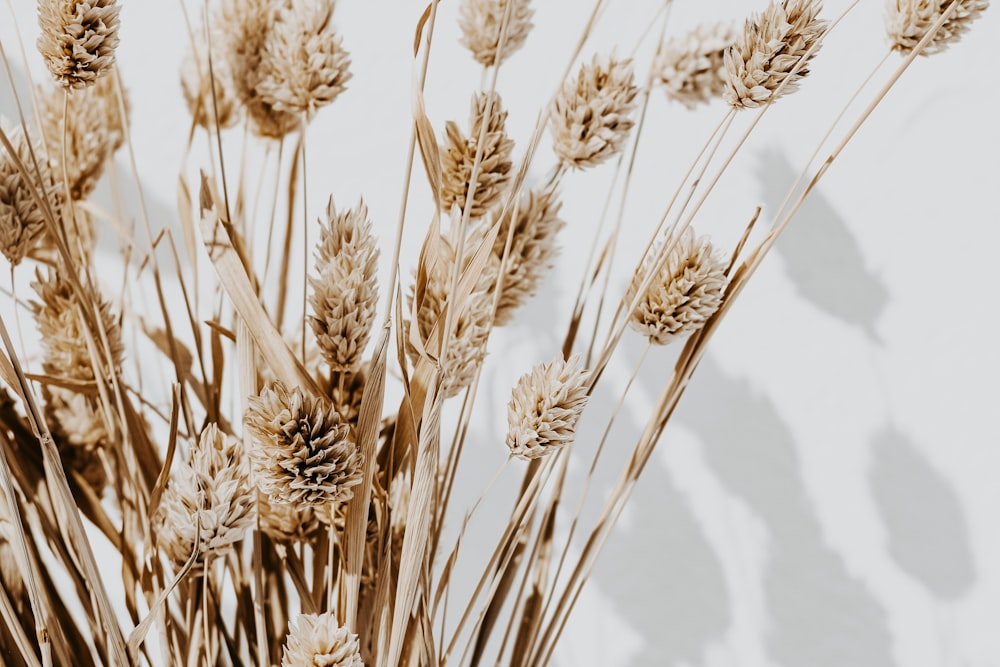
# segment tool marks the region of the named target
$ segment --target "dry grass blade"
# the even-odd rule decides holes
[[[291,386],[304,386],[314,395],[323,395],[313,378],[300,363],[271,322],[252,287],[244,265],[234,248],[230,233],[216,211],[214,201],[208,186],[207,179],[203,176],[201,192],[201,230],[205,244],[221,283],[240,316],[246,323],[264,359],[275,376]]]
[[[346,605],[345,624],[353,633],[357,631],[358,600],[373,480],[376,466],[376,448],[379,432],[379,418],[383,408],[390,328],[386,326],[378,339],[363,393],[357,430],[358,446],[363,457],[362,482],[353,497],[348,501],[346,514],[347,522],[344,538],[346,577],[343,587]]]

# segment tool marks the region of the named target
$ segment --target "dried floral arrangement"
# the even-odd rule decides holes
[[[394,248],[379,248],[366,204],[322,210],[302,294],[288,289],[292,237],[314,223],[317,211],[295,214],[310,121],[360,77],[334,21],[334,0],[211,0],[191,38],[180,79],[192,126],[218,148],[198,180],[180,179],[179,213],[184,239],[154,229],[139,210],[149,245],[167,249],[178,280],[164,281],[158,255],[126,243],[123,261],[147,281],[157,309],[139,315],[106,282],[94,260],[95,226],[106,222],[88,200],[112,156],[130,147],[127,88],[114,63],[122,25],[118,0],[38,0],[38,49],[52,77],[0,129],[0,247],[13,272],[34,271],[34,294],[23,308],[35,323],[40,354],[19,353],[7,317],[2,322],[0,414],[0,651],[5,665],[326,665],[548,665],[575,602],[716,328],[809,193],[911,62],[956,43],[988,6],[988,0],[887,0],[886,27],[896,69],[819,168],[802,174],[767,228],[757,227],[759,208],[734,248],[721,248],[696,233],[697,213],[731,160],[715,154],[737,114],[755,114],[746,136],[769,107],[805,84],[825,39],[844,16],[825,17],[819,0],[774,0],[743,23],[705,25],[684,36],[664,36],[647,68],[587,41],[608,0],[596,0],[563,79],[539,105],[539,120],[531,137],[512,138],[496,73],[533,36],[530,0],[461,0],[458,27],[437,25],[437,1],[429,4],[417,24],[410,160]],[[729,107],[671,200],[621,296],[600,290],[621,221],[589,261],[558,358],[526,361],[507,406],[509,454],[524,480],[478,580],[458,594],[452,578],[461,550],[446,540],[445,526],[470,510],[450,502],[491,334],[514,320],[556,259],[562,229],[560,185],[570,178],[635,153],[648,98],[655,90],[687,108]],[[569,539],[556,539],[567,464],[581,414],[621,340],[642,335],[650,345],[677,345],[676,364],[595,523],[570,522]],[[483,89],[474,92],[467,122],[434,123],[425,110],[422,89],[432,40],[450,30],[483,68]],[[267,209],[252,202],[252,179],[217,140],[223,131],[244,133],[246,143],[295,145],[284,200]],[[422,225],[423,243],[412,277],[397,272],[403,225]],[[434,193],[435,210],[407,211],[411,175]],[[548,144],[556,165],[541,182],[527,185],[528,165]],[[113,546],[118,562],[102,567],[90,543],[96,534]],[[606,337],[580,325],[608,300]],[[388,285],[376,282],[379,261],[392,266]],[[386,401],[388,383],[398,383],[399,407]],[[455,420],[444,418],[447,402],[461,404]],[[110,603],[112,587],[125,599],[124,611]],[[155,363],[168,368],[166,376],[141,372]],[[201,261],[215,269],[211,276],[191,271]],[[581,549],[569,549],[575,532],[586,537]],[[611,423],[591,464],[597,466]]]

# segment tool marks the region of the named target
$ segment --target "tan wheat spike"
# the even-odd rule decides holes
[[[60,220],[65,201],[60,183],[48,160],[40,142],[30,140],[20,127],[11,128],[3,123],[2,130],[9,139],[18,159],[32,177],[31,182],[27,182],[13,157],[4,149],[0,148],[0,250],[11,264],[16,266],[40,243],[46,227],[46,214],[39,206],[33,194],[44,194],[55,218]]]
[[[534,12],[530,5],[530,0],[463,0],[459,7],[459,24],[462,31],[462,43],[472,54],[475,60],[487,68],[501,63],[508,57],[523,46],[532,27],[532,19]],[[495,60],[500,39],[502,24],[508,2],[512,3],[509,13],[507,32],[499,63]]]
[[[519,379],[513,390],[511,400],[508,406],[508,430],[506,443],[512,455],[525,459],[532,459],[547,455],[574,441],[576,424],[587,402],[587,372],[581,368],[581,360],[577,355],[567,360],[559,358],[552,362],[538,365]]]
[[[904,54],[909,54],[932,28],[948,7],[954,3],[957,5],[949,17],[922,50],[921,55],[931,55],[943,51],[950,45],[958,41],[989,6],[989,0],[886,0],[885,22],[891,49]]]
[[[734,44],[737,38],[737,33],[729,22],[700,25],[682,36],[665,40],[658,51],[654,67],[658,82],[668,98],[681,104],[690,109],[722,97],[725,89],[725,69],[724,58],[726,50]]]
[[[763,12],[747,20],[742,33],[725,55],[726,83],[724,99],[735,108],[755,108],[795,91],[800,81],[809,73],[808,64],[819,51],[814,46],[823,34],[829,22],[816,18],[822,7],[821,0],[785,0],[779,4],[773,0]],[[804,57],[805,63],[799,64]]]
[[[38,20],[41,31],[37,45],[51,74],[60,85],[69,88],[80,88],[92,85],[110,70],[115,61],[115,52],[119,44],[120,8],[116,0],[38,0]]]

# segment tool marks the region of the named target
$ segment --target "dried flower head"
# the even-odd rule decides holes
[[[910,53],[953,3],[949,0],[887,0],[885,21],[891,49],[904,54]],[[950,45],[958,41],[970,29],[971,25],[989,5],[989,0],[954,0],[957,6],[921,51],[921,55],[929,55],[943,51]]]
[[[45,198],[56,220],[61,219],[64,200],[59,183],[40,142],[36,141],[30,143],[20,127],[11,128],[4,123],[3,129],[15,151],[18,159],[31,177],[30,181],[26,181],[23,173],[4,146],[0,146],[0,250],[11,264],[15,266],[38,245],[45,231],[45,212],[38,205],[33,193]]]
[[[293,504],[326,505],[344,501],[353,496],[353,487],[361,482],[362,457],[356,445],[350,438],[350,427],[342,422],[335,409],[324,400],[307,395],[299,387],[287,388],[282,382],[274,381],[265,386],[258,396],[251,396],[243,422],[254,442],[250,452],[256,482],[260,490],[272,500]]]
[[[487,68],[497,64],[496,57],[508,0],[464,0],[459,7],[459,24],[463,34],[461,43],[471,51],[474,59]],[[506,35],[500,58],[500,64],[523,45],[532,27],[531,20],[535,12],[530,6],[530,0],[509,0],[511,4]]]
[[[237,439],[220,432],[215,424],[208,424],[190,453],[186,462],[179,467],[164,492],[157,516],[159,546],[178,567],[186,563],[194,551],[198,552],[196,563],[204,563],[207,557],[222,555],[240,541],[255,524],[255,493],[250,478],[249,464]]]
[[[732,47],[725,54],[726,84],[724,99],[735,108],[755,108],[795,91],[799,83],[809,72],[808,65],[819,50],[814,48],[826,29],[828,22],[816,17],[823,6],[821,0],[784,0],[780,4],[772,0],[762,14],[756,15],[746,21],[743,32]],[[801,67],[793,73],[804,57]]]
[[[121,121],[114,77],[103,77],[94,85],[82,90],[71,90],[68,98],[64,89],[51,89],[38,95],[43,133],[55,176],[61,184],[64,167],[69,185],[70,196],[77,201],[85,199],[93,192],[109,160],[124,141],[124,127]],[[65,159],[63,163],[63,139],[65,135]]]
[[[354,208],[338,214],[331,198],[328,204],[326,216],[316,254],[317,275],[308,279],[311,289],[310,304],[314,314],[309,318],[318,345],[331,369],[342,372],[352,372],[359,365],[374,321],[378,299],[377,274],[378,250],[368,215],[368,209],[363,200]]]
[[[657,248],[649,253],[640,272],[634,277],[626,295],[626,302],[632,303],[645,278],[653,271],[659,271],[629,319],[632,328],[647,336],[652,343],[663,345],[685,336],[702,327],[720,306],[727,283],[725,258],[716,253],[707,237],[696,238],[690,226],[681,234],[668,252],[665,262],[658,270],[654,263],[663,247]]]
[[[587,401],[587,388],[588,372],[581,369],[581,359],[575,355],[567,361],[561,357],[550,363],[537,365],[528,373],[522,376],[514,387],[511,400],[508,405],[508,431],[506,443],[512,455],[525,459],[532,459],[547,455],[572,442],[575,438],[576,425]]]
[[[554,187],[546,187],[523,195],[516,211],[509,211],[502,219],[497,237],[494,243],[494,254],[502,260],[509,233],[512,234],[509,252],[504,266],[502,284],[494,321],[497,326],[503,326],[512,320],[516,311],[535,293],[557,252],[556,239],[565,222],[558,217],[561,206]],[[509,231],[514,218],[513,232]]]
[[[257,92],[265,104],[270,104],[275,110],[311,117],[318,109],[331,103],[346,89],[346,83],[351,77],[349,55],[342,45],[340,37],[334,33],[331,23],[334,4],[331,0],[292,0],[279,12],[277,21],[269,32],[265,43]]]
[[[286,503],[278,500],[270,500],[263,493],[258,493],[258,511],[261,530],[276,542],[290,543],[299,542],[309,542],[316,538],[323,529],[312,506]]]
[[[42,347],[42,369],[46,375],[81,384],[81,390],[52,385],[44,387],[46,415],[65,465],[78,473],[100,494],[107,482],[107,468],[102,451],[112,443],[101,403],[96,393],[84,391],[85,386],[121,367],[124,351],[120,329],[109,304],[99,294],[87,292],[84,300],[88,309],[99,314],[102,332],[90,333],[80,303],[66,279],[52,270],[46,275],[36,273],[37,281],[32,285],[40,300],[31,304]],[[102,337],[106,338],[111,357],[106,359]],[[93,339],[93,355],[88,340]]]
[[[100,315],[100,327],[104,331],[91,334],[79,300],[74,294],[69,282],[62,275],[50,270],[46,276],[36,272],[37,281],[32,285],[40,300],[31,304],[39,333],[43,352],[43,369],[47,374],[79,381],[90,381],[96,379],[95,365],[102,370],[100,375],[106,375],[108,364],[113,370],[121,367],[124,351],[120,329],[109,304],[98,293],[87,291],[88,287],[84,286],[86,307]],[[98,356],[98,362],[92,357],[87,339],[93,336]],[[101,339],[102,335],[106,337],[111,359],[105,358],[105,349]]]
[[[446,123],[445,143],[441,146],[443,180],[440,195],[440,207],[446,213],[450,212],[453,206],[464,209],[471,185],[472,173],[485,117],[486,128],[479,170],[472,199],[470,214],[472,218],[481,218],[502,195],[511,175],[513,142],[504,131],[507,114],[503,109],[500,97],[497,93],[479,93],[473,98],[470,116],[471,133],[468,137],[462,133],[457,124],[451,121]]]
[[[599,165],[619,152],[634,122],[629,118],[635,107],[638,89],[634,84],[632,60],[618,60],[613,56],[595,54],[591,62],[582,65],[576,78],[565,82],[551,106],[549,122],[553,140],[553,149],[564,165],[580,169]]]
[[[239,121],[239,111],[232,87],[226,61],[213,53],[210,68],[208,47],[203,44],[190,46],[182,62],[180,81],[184,99],[196,125],[208,129],[214,129],[217,122],[219,129],[231,127]]]
[[[441,391],[446,398],[454,396],[471,383],[479,366],[484,359],[492,320],[493,290],[498,273],[499,261],[492,253],[463,308],[452,319],[453,334],[449,340],[444,358],[440,360]],[[437,260],[430,269],[417,312],[418,332],[434,354],[437,344],[429,339],[436,326],[444,328],[452,281],[452,272],[456,262],[456,251],[446,238],[440,238]],[[410,321],[403,322],[408,354],[415,363],[420,354],[410,344]],[[412,311],[415,294],[411,291],[409,298]],[[461,265],[466,268],[470,260],[467,256]]]
[[[734,44],[738,34],[728,22],[708,25],[700,25],[686,35],[665,40],[658,53],[654,66],[658,80],[669,99],[680,103],[689,109],[708,103],[717,98],[721,98],[725,89],[725,70],[724,57],[726,50]]]
[[[283,653],[281,667],[364,667],[360,652],[360,644],[358,635],[351,633],[347,627],[339,626],[335,616],[331,611],[323,614],[301,614],[292,622]]]
[[[119,45],[120,7],[116,0],[38,0],[38,21],[41,33],[36,43],[52,76],[64,87],[79,88],[94,84],[100,77],[109,71],[115,61],[115,51]]]
[[[277,109],[260,97],[258,89],[263,71],[262,65],[269,33],[277,20],[280,9],[286,4],[281,0],[220,0],[213,24],[218,30],[221,56],[227,63],[236,96],[247,112],[251,131],[263,138],[279,139],[298,128],[302,120],[301,115]]]

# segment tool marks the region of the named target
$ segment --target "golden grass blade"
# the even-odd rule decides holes
[[[433,198],[436,203],[440,200],[438,194],[441,190],[442,178],[442,166],[439,148],[433,127],[427,115],[424,103],[422,90],[417,78],[414,77],[412,100],[415,132],[418,145]]]
[[[67,521],[60,525],[80,562],[84,574],[90,585],[91,594],[96,608],[98,619],[104,631],[112,656],[117,663],[124,666],[131,665],[124,639],[103,583],[90,543],[83,526],[55,445],[42,417],[27,380],[18,362],[5,324],[0,318],[0,332],[10,363],[16,374],[20,395],[24,397],[29,419],[41,446],[46,474],[57,510],[61,510]]]
[[[205,245],[222,285],[239,315],[246,324],[264,360],[277,378],[291,386],[302,386],[315,395],[323,395],[314,380],[291,351],[265,312],[235,249],[226,223],[219,218],[206,179],[203,175],[201,194],[201,230]]]
[[[363,457],[362,481],[354,495],[347,503],[347,522],[344,537],[346,576],[341,589],[344,600],[344,622],[352,632],[357,632],[357,615],[370,503],[376,464],[376,449],[379,431],[381,413],[383,408],[390,328],[387,323],[377,342],[363,392],[357,429],[358,446]]]

